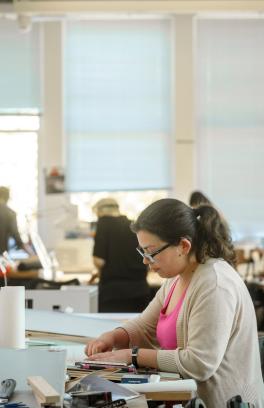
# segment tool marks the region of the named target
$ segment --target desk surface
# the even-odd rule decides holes
[[[107,318],[102,318],[98,319],[96,314],[92,317],[92,315],[68,313],[49,311],[26,309],[26,330],[31,331],[51,333],[65,335],[81,336],[87,338],[95,338],[99,336],[104,332],[111,330],[117,327],[120,322],[116,319]]]

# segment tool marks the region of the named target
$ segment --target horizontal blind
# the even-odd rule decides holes
[[[106,21],[80,21],[67,23],[65,44],[65,124],[67,139],[67,188],[71,191],[79,191],[165,189],[170,187],[169,141],[171,108],[170,102],[170,24],[167,20],[110,20]]]
[[[264,167],[264,40],[264,20],[247,19],[243,20],[198,20],[198,42],[197,55],[198,85],[197,96],[198,118],[198,163],[199,187],[206,192],[230,223],[234,239],[264,236],[264,219],[263,215],[264,203],[263,175]]]
[[[1,57],[0,70],[0,111],[12,110],[17,111],[29,109],[40,109],[40,32],[38,24],[34,24],[30,32],[20,32],[17,21],[0,19],[0,53]]]

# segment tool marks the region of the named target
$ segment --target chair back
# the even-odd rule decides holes
[[[259,335],[259,346],[260,350],[261,366],[262,374],[263,382],[264,380],[264,333],[263,335]]]

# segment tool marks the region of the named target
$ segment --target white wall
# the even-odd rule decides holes
[[[42,88],[43,99],[42,104],[43,108],[39,139],[39,232],[41,236],[48,248],[53,248],[57,242],[63,238],[64,232],[63,227],[56,224],[57,217],[62,217],[67,203],[67,197],[63,194],[52,194],[46,195],[45,190],[45,171],[55,166],[64,168],[65,164],[64,157],[64,141],[63,118],[63,72],[62,68],[63,58],[62,54],[63,50],[62,43],[63,39],[62,32],[63,27],[61,22],[47,22],[42,23],[43,29],[43,90]]]
[[[174,105],[173,126],[175,130],[173,139],[175,143],[172,153],[172,162],[174,165],[174,175],[173,196],[187,202],[190,191],[194,188],[194,144],[195,140],[194,125],[194,72],[193,43],[194,39],[193,32],[194,20],[192,15],[176,15],[174,21],[174,37],[175,41],[174,56],[175,64],[173,84],[174,84]]]

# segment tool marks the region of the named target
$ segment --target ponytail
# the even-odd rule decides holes
[[[226,222],[222,218],[214,207],[207,205],[203,205],[193,210],[196,221],[196,232],[193,243],[193,248],[198,262],[203,264],[208,257],[217,258],[221,258],[227,261],[231,265],[235,267],[236,259],[229,228]]]

